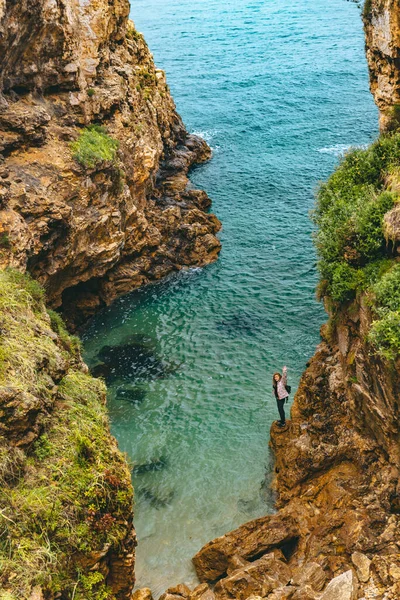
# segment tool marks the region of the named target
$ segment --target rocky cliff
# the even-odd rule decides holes
[[[187,133],[176,111],[163,72],[155,68],[152,57],[142,36],[128,19],[129,0],[101,0],[94,2],[67,0],[0,0],[0,267],[10,266],[28,271],[45,286],[49,305],[62,309],[70,324],[76,325],[121,294],[189,265],[205,265],[217,257],[221,245],[215,236],[220,227],[218,219],[206,211],[211,203],[204,192],[189,188],[187,174],[191,165],[210,158],[210,150],[203,140]]]
[[[380,124],[382,130],[396,128],[400,123],[400,14],[397,0],[365,0],[364,7],[364,20],[366,35],[366,51],[370,73],[370,88],[380,112]]]
[[[361,296],[338,313],[322,331],[323,340],[302,378],[291,412],[291,420],[284,430],[272,425],[271,444],[275,457],[275,484],[277,513],[249,523],[230,533],[209,543],[193,558],[200,580],[208,582],[207,593],[220,600],[258,596],[272,600],[312,600],[395,599],[400,597],[400,504],[399,437],[400,361],[392,362],[379,358],[365,341],[371,326],[372,314],[365,296]]]
[[[57,313],[47,311],[43,302],[44,292],[37,282],[15,270],[0,271],[0,525],[0,599],[5,600],[50,600],[68,598],[87,600],[129,600],[134,582],[135,532],[133,528],[133,494],[129,469],[109,432],[105,401],[105,386],[100,380],[92,378],[81,358],[79,340],[69,335]]]

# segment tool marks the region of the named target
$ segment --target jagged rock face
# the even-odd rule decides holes
[[[261,593],[262,583],[252,583],[252,593],[270,598],[400,598],[400,503],[399,436],[400,364],[387,363],[374,355],[365,341],[372,317],[367,302],[363,298],[344,309],[322,329],[323,340],[302,378],[292,409],[291,420],[287,429],[271,426],[271,443],[276,459],[276,476],[274,486],[277,496],[277,514],[248,523],[238,529],[207,544],[193,559],[200,579],[211,582],[225,576],[214,590],[225,589],[225,582],[231,584],[229,598],[242,598],[242,586],[233,586],[232,577],[226,578],[232,558],[253,560],[274,549],[282,549],[292,574],[289,582],[274,591],[274,596]],[[240,581],[249,569],[244,565],[236,573],[235,580]],[[276,577],[275,569],[270,569],[267,577]],[[323,590],[325,583],[333,578],[332,582]]]
[[[121,294],[186,266],[207,264],[217,257],[221,245],[215,236],[220,227],[219,219],[206,212],[211,202],[203,191],[188,189],[187,173],[192,164],[210,158],[210,150],[204,141],[187,133],[175,109],[163,72],[155,68],[151,55],[142,37],[128,20],[129,4],[126,0],[100,0],[96,2],[65,0],[27,0],[17,3],[10,0],[0,0],[0,238],[0,267],[9,265],[28,270],[46,286],[49,303],[54,307],[62,306],[71,323],[77,324]],[[74,160],[71,145],[85,126],[93,122],[105,126],[108,134],[120,143],[116,161],[103,161],[94,168],[83,167]]]
[[[400,103],[400,12],[397,0],[366,0],[364,10],[364,21],[366,36],[366,51],[370,72],[370,88],[380,112],[380,125],[382,130],[393,127],[398,127],[398,122]]]

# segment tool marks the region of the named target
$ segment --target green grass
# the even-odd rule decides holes
[[[319,296],[329,298],[333,312],[338,311],[344,303],[352,302],[361,291],[371,293],[376,299],[374,303],[377,317],[372,327],[369,339],[377,351],[385,352],[385,356],[395,357],[400,350],[397,346],[395,313],[400,309],[387,304],[383,297],[395,297],[394,289],[399,283],[390,269],[395,261],[384,235],[383,218],[399,201],[399,193],[391,188],[400,164],[400,134],[394,133],[380,138],[366,150],[357,149],[349,152],[327,182],[320,186],[313,218],[317,228],[315,242],[319,258],[318,265],[320,275]]]
[[[93,378],[84,371],[75,339],[69,336],[59,315],[53,312],[48,313],[43,302],[44,294],[38,283],[14,270],[0,271],[0,321],[2,332],[0,350],[0,392],[11,389],[24,394],[17,411],[24,411],[24,399],[38,406],[39,435],[22,449],[15,446],[8,436],[8,419],[1,421],[4,427],[0,441],[0,586],[0,599],[20,600],[28,598],[32,587],[40,585],[47,596],[60,592],[65,598],[74,596],[75,600],[111,600],[113,596],[99,570],[90,571],[86,561],[90,552],[100,551],[107,542],[116,550],[125,536],[133,499],[129,471],[109,432],[105,401],[105,387],[101,380]]]
[[[114,162],[116,158],[116,154],[119,146],[119,142],[108,135],[106,131],[103,127],[96,125],[90,125],[81,132],[77,140],[71,144],[71,149],[75,160],[85,168],[95,168],[105,162]]]

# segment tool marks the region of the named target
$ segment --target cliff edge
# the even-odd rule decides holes
[[[211,203],[205,192],[188,187],[187,171],[193,164],[209,159],[211,151],[203,140],[186,132],[170,94],[163,71],[156,69],[145,41],[128,18],[130,6],[127,0],[86,2],[37,0],[16,2],[0,0],[0,267],[10,266],[31,273],[45,288],[51,308],[61,308],[70,325],[78,325],[100,308],[122,294],[186,266],[207,264],[217,257],[221,245],[215,236],[220,227],[218,219],[207,211]]]
[[[0,515],[0,599],[5,600],[53,600],[57,598],[73,598],[77,600],[129,600],[134,582],[134,566],[136,539],[133,523],[133,494],[130,473],[125,460],[109,430],[106,408],[106,391],[103,382],[91,377],[81,358],[79,340],[68,334],[58,314],[44,308],[44,291],[37,282],[15,270],[0,271]]]

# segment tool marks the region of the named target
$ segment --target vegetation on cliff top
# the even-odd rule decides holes
[[[318,295],[330,298],[334,311],[343,304],[354,299],[360,292],[368,292],[376,318],[373,323],[369,338],[379,353],[388,358],[396,358],[400,353],[400,303],[395,291],[398,274],[396,260],[393,254],[393,244],[388,244],[384,233],[383,218],[400,199],[396,183],[400,160],[400,134],[393,134],[379,139],[367,149],[356,149],[346,154],[341,163],[326,183],[321,186],[318,194],[317,205],[313,216],[318,229],[315,240],[319,257],[319,269],[321,276]]]
[[[126,536],[132,509],[132,491],[129,471],[109,432],[104,400],[105,390],[103,383],[87,374],[80,357],[78,340],[67,333],[59,316],[54,313],[48,314],[43,303],[43,291],[37,282],[15,271],[0,271],[0,412],[1,416],[0,465],[0,597],[12,600],[29,598],[34,586],[40,586],[47,592],[60,592],[77,600],[104,600],[114,598],[105,581],[106,570],[96,565],[108,548],[116,549]]]
[[[104,127],[93,124],[81,131],[77,140],[71,144],[71,149],[73,153],[73,158],[85,168],[94,168],[104,162],[109,161],[114,162],[119,145],[119,142],[108,135]]]

